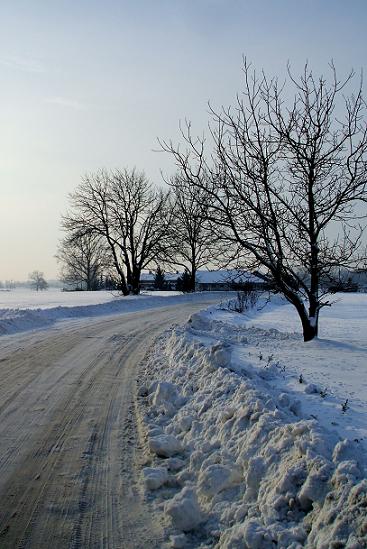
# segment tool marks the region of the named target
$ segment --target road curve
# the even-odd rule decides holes
[[[161,547],[161,530],[143,500],[139,477],[139,442],[134,406],[135,385],[139,364],[151,346],[155,337],[170,325],[183,322],[189,314],[213,302],[203,298],[200,302],[78,322],[63,322],[48,330],[3,337],[0,341],[0,549],[51,549],[134,549]]]

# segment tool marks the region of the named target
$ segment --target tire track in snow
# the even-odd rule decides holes
[[[160,546],[161,534],[147,507],[143,505],[138,466],[138,439],[134,407],[136,368],[148,349],[154,337],[174,321],[182,322],[192,312],[209,303],[183,305],[178,311],[171,307],[154,312],[154,323],[146,312],[84,323],[82,327],[68,327],[67,322],[63,329],[8,339],[4,342],[8,359],[0,363],[0,386],[7,385],[8,396],[0,410],[0,455],[5,456],[0,465],[0,547],[6,549],[22,548],[27,549],[74,548],[135,549]],[[19,349],[19,338],[23,348],[12,355],[12,347]],[[17,370],[13,376],[9,363]]]

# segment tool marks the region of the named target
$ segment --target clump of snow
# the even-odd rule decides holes
[[[320,394],[321,390],[318,386],[312,383],[305,385],[304,392],[307,394]]]
[[[143,470],[144,481],[145,487],[149,490],[155,490],[159,488],[168,481],[168,473],[166,468],[160,467],[145,467]]]
[[[231,361],[231,352],[229,344],[217,343],[211,347],[210,352],[210,363],[217,367],[225,367],[230,365]]]
[[[195,491],[192,488],[186,487],[165,504],[165,511],[170,518],[174,527],[178,530],[185,532],[191,531],[197,528],[203,521],[203,515],[199,505]]]
[[[206,330],[210,330],[211,328],[211,322],[209,317],[204,315],[200,313],[195,313],[193,314],[192,314],[188,321],[192,329],[201,331]]]
[[[289,381],[288,365],[275,359],[272,351],[279,342],[280,347],[303,346],[305,357],[310,346],[302,342],[296,334],[249,326],[240,322],[229,314],[211,310],[193,316],[185,327],[175,329],[159,341],[147,365],[144,382],[150,388],[148,397],[141,397],[145,422],[150,433],[149,443],[155,467],[168,467],[172,488],[155,491],[157,502],[165,501],[164,508],[168,522],[167,533],[173,547],[213,547],[229,549],[268,549],[276,547],[285,549],[342,547],[361,549],[367,546],[367,497],[366,458],[362,441],[353,434],[353,415],[348,416],[336,408],[332,399],[321,398],[319,384],[298,383],[299,372],[293,372],[294,386]],[[171,467],[166,456],[171,452],[158,452],[152,440],[168,440],[175,444],[178,455],[179,467]],[[325,409],[339,420],[330,425],[318,419]],[[317,405],[318,414],[308,413]],[[353,435],[347,440],[344,436],[346,431]],[[269,354],[260,348],[269,346]]]
[[[182,445],[180,441],[174,436],[169,434],[161,434],[150,438],[149,443],[150,450],[160,457],[170,457],[175,455],[182,451]]]
[[[183,397],[179,393],[176,386],[171,383],[162,381],[157,384],[151,398],[152,405],[158,408],[161,407],[163,408],[166,414],[173,414],[176,410],[184,401]]]
[[[242,471],[241,467],[235,464],[229,464],[213,463],[203,470],[200,470],[198,478],[198,488],[200,493],[205,497],[211,498],[220,492],[226,489],[239,484],[242,479]]]
[[[171,547],[174,549],[182,549],[186,547],[187,545],[187,537],[183,534],[178,534],[180,535],[175,535],[171,536],[170,541]]]

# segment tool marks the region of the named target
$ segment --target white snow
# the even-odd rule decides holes
[[[280,385],[286,390],[292,390],[300,396],[303,392],[311,392],[309,385],[314,386],[327,395],[321,400],[316,392],[314,397],[303,400],[304,413],[315,415],[325,427],[337,430],[341,437],[367,439],[367,294],[339,294],[333,307],[322,309],[320,316],[320,337],[306,344],[300,342],[301,327],[292,306],[286,304],[280,307],[275,307],[267,312],[266,308],[251,321],[250,326],[260,329],[277,329],[288,335],[287,341],[277,338],[259,343],[256,338],[255,344],[237,352],[243,358],[250,353],[253,358],[261,351],[266,359],[269,355],[273,355],[273,362],[278,362],[284,370]],[[342,404],[348,399],[349,410],[346,414],[340,413]],[[300,384],[298,379],[302,375],[304,383]]]
[[[182,445],[180,441],[174,436],[169,434],[160,434],[151,437],[149,442],[150,450],[160,457],[170,457],[175,455],[182,451]]]
[[[59,289],[49,289],[45,291],[37,291],[29,289],[19,288],[7,291],[0,291],[0,309],[46,309],[58,307],[70,307],[90,305],[95,305],[115,301],[117,292],[101,291],[74,291],[70,292]]]
[[[278,298],[261,310],[242,315],[215,308],[193,315],[187,325],[166,334],[158,343],[148,363],[141,383],[148,387],[148,397],[140,397],[150,445],[155,437],[173,436],[182,445],[175,458],[181,464],[177,469],[169,467],[169,461],[151,453],[151,466],[166,468],[168,478],[164,486],[154,492],[154,499],[167,516],[167,540],[171,535],[171,546],[258,549],[336,548],[361,549],[367,546],[367,444],[367,296],[363,294],[344,294],[332,308],[321,311],[320,338],[307,344],[302,341],[299,322],[293,308]],[[190,508],[189,500],[201,521],[182,525],[179,518]],[[167,390],[159,389],[163,381]]]
[[[152,468],[154,467],[146,467],[143,469],[144,481],[145,487],[149,490],[155,490],[162,486],[168,479],[168,473],[166,468],[160,467]]]
[[[213,293],[180,294],[173,292],[159,292],[145,293],[138,296],[130,296],[124,297],[106,291],[90,292],[64,292],[57,290],[50,290],[43,292],[27,290],[0,291],[0,335],[16,333],[22,331],[49,327],[59,320],[73,319],[116,314],[120,314],[189,302],[200,299],[204,296],[223,295],[219,292]]]
[[[179,530],[186,532],[190,531],[198,527],[203,520],[203,515],[199,506],[196,493],[193,489],[186,487],[177,494],[166,504],[165,511],[170,517],[175,527]]]

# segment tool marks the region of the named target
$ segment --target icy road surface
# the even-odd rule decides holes
[[[161,529],[143,504],[138,478],[139,465],[136,454],[139,444],[139,426],[136,419],[134,397],[137,366],[151,346],[154,338],[171,324],[184,322],[191,313],[213,303],[213,298],[203,296],[195,302],[115,316],[101,317],[97,319],[64,321],[47,330],[1,337],[0,346],[0,548],[5,549],[24,547],[37,549],[78,548],[133,549],[161,546]]]

